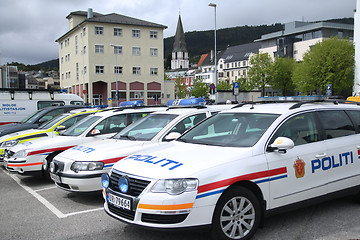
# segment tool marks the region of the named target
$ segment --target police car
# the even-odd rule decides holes
[[[231,105],[220,105],[208,106],[198,105],[205,103],[205,99],[200,98],[194,99],[185,99],[169,102],[174,107],[170,107],[165,111],[158,111],[151,114],[131,125],[127,127],[112,138],[84,144],[80,144],[63,152],[55,157],[52,163],[50,170],[55,177],[53,178],[57,186],[62,189],[70,191],[82,192],[91,191],[98,191],[102,189],[101,180],[101,174],[110,170],[114,163],[122,159],[131,154],[144,148],[149,148],[166,143],[178,137],[188,129],[192,127],[204,119],[222,110],[231,108]]]
[[[359,195],[360,185],[360,107],[348,104],[340,104],[334,103],[292,103],[242,104],[235,108],[221,112],[205,120],[179,137],[176,141],[136,153],[116,163],[109,174],[102,174],[102,180],[105,211],[111,216],[127,223],[160,229],[167,229],[206,226],[211,227],[211,233],[214,239],[248,239],[252,237],[266,214],[318,200],[326,200],[340,193],[351,193]]]
[[[73,147],[79,144],[83,144],[87,142],[108,138],[120,131],[128,125],[152,112],[165,108],[157,107],[137,107],[135,108],[124,108],[104,110],[100,112],[88,116],[69,128],[60,135],[55,135],[19,144],[4,151],[4,165],[6,169],[13,172],[17,172],[21,174],[35,174],[44,173],[49,174],[49,164],[55,155],[65,150]]]
[[[89,115],[98,111],[98,109],[85,108],[81,109],[72,110],[68,113],[64,113],[44,123],[37,128],[33,129],[24,130],[2,136],[0,138],[0,155],[2,155],[5,148],[10,148],[18,144],[33,140],[38,138],[45,137],[57,134]]]

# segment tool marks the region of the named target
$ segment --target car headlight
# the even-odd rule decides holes
[[[74,162],[71,166],[71,168],[69,168],[75,172],[83,171],[87,171],[102,170],[104,166],[104,163],[102,162]]]
[[[25,149],[15,152],[13,156],[11,157],[16,158],[22,158],[26,157],[30,150],[26,149]]]
[[[151,191],[155,193],[165,193],[165,192],[171,195],[176,195],[184,193],[184,192],[193,191],[197,190],[198,186],[198,180],[196,179],[187,178],[184,178],[180,179],[162,179],[157,181],[152,188]]]
[[[18,144],[19,140],[8,140],[10,141],[6,141],[1,144],[1,147],[4,148],[12,147]]]

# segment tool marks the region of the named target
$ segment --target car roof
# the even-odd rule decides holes
[[[328,109],[327,110],[331,109],[338,110],[360,110],[360,106],[355,104],[341,103],[334,101],[330,101],[328,102],[300,102],[266,103],[263,102],[259,104],[259,102],[255,103],[246,103],[240,104],[233,108],[232,109],[223,111],[224,112],[242,112],[265,113],[282,114],[298,112],[308,110],[319,110],[324,109],[322,110]]]

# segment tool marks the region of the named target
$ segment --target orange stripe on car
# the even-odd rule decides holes
[[[41,165],[44,163],[42,162],[38,162],[36,163],[21,164],[8,164],[8,167],[21,167],[30,166]]]
[[[138,208],[150,210],[178,210],[192,208],[192,207],[194,203],[179,204],[173,205],[159,205],[145,204],[141,204],[141,202],[138,206]]]

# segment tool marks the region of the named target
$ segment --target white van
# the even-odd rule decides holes
[[[2,125],[10,123],[19,122],[31,114],[42,108],[51,106],[74,105],[83,105],[84,103],[83,99],[76,95],[72,94],[64,93],[59,90],[26,89],[22,90],[6,88],[0,88],[0,125]]]

